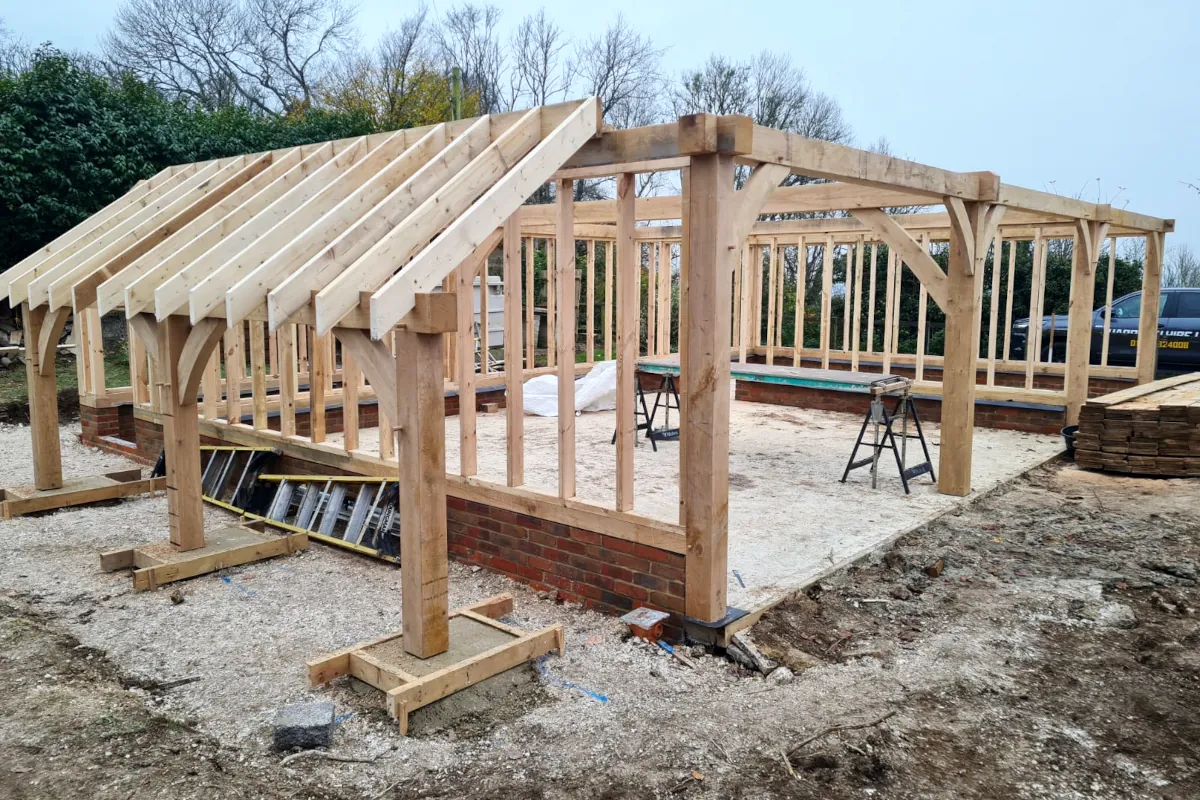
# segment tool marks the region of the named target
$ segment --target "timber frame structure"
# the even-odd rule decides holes
[[[228,444],[270,446],[335,471],[400,478],[404,648],[422,658],[447,649],[447,500],[590,532],[614,549],[637,548],[683,561],[679,592],[651,594],[647,602],[711,625],[727,619],[730,357],[817,358],[828,367],[833,349],[856,369],[912,362],[920,387],[942,397],[939,491],[963,496],[970,492],[976,398],[1062,404],[1073,422],[1087,396],[1089,372],[1144,382],[1153,378],[1163,240],[1174,222],[1010,185],[991,172],[954,172],[758,126],[746,117],[697,114],[670,123],[626,130],[605,130],[593,99],[165,169],[9,270],[9,301],[23,308],[29,341],[54,341],[68,314],[77,315],[81,393],[95,402],[133,402],[138,416],[162,424],[167,452],[171,544],[182,551],[202,544],[200,477],[195,469],[201,435]],[[558,484],[553,495],[525,487],[521,386],[533,374],[558,374],[560,407],[573,408],[572,382],[595,356],[595,255],[605,252],[602,351],[618,361],[617,459],[614,503],[606,507],[576,500],[574,415],[558,416]],[[1066,364],[1040,364],[1036,349],[1020,364],[997,352],[997,305],[981,320],[986,257],[1009,241],[1009,296],[1015,243],[1033,240],[1039,266],[1052,237],[1075,240]],[[644,252],[649,251],[646,355],[680,354],[681,370],[680,516],[674,524],[634,514],[634,403]],[[1104,241],[1140,237],[1147,243],[1137,367],[1090,366],[1091,300]],[[789,246],[824,246],[819,345],[783,347],[778,253]],[[861,347],[860,316],[845,316],[841,352],[831,345],[834,248],[854,252],[855,283],[845,296],[861,307],[865,257],[888,244],[887,314],[877,324],[872,301],[867,327],[884,326],[885,348]],[[472,289],[497,247],[503,251],[505,371],[475,366]],[[896,351],[899,275],[905,265],[920,281],[922,319],[929,298],[946,313],[946,348],[943,357]],[[476,478],[475,393],[502,387],[506,395],[508,466],[504,485]],[[49,490],[60,482],[52,368],[29,371],[37,488]],[[97,345],[99,315],[123,309],[131,331],[132,387],[108,390]],[[549,363],[534,361],[534,242],[545,241]],[[458,393],[461,474],[445,474],[445,392]],[[682,192],[676,197],[634,198],[636,173],[679,170]],[[358,449],[358,403],[379,403],[379,456]],[[586,358],[580,365],[576,241],[587,241]],[[615,200],[575,203],[573,181],[615,176]],[[326,443],[326,408],[341,403],[345,436],[341,447]],[[830,211],[849,216],[760,223],[763,214]],[[526,205],[527,198],[552,181],[558,198],[550,205]],[[891,216],[886,208],[941,205],[941,213]],[[930,256],[930,242],[949,242],[947,270]],[[998,386],[995,374],[1024,371],[1024,386]],[[1034,376],[1061,376],[1061,389],[1035,388]],[[780,189],[790,173],[822,182]],[[678,286],[678,333],[673,338],[671,287]],[[309,413],[309,435],[297,433],[297,410]],[[1044,270],[1035,269],[1032,297],[1044,293]],[[734,188],[738,165],[752,169],[742,189]],[[987,359],[979,357],[983,326],[989,329]],[[677,226],[639,226],[645,220],[679,221]],[[990,285],[996,289],[1002,258],[996,257]],[[941,383],[922,373],[937,366]]]

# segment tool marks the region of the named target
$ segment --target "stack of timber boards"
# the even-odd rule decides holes
[[[1124,390],[1088,401],[1080,413],[1080,426],[1076,438],[1076,462],[1080,467],[1135,474],[1186,477],[1200,476],[1200,372],[1161,380]]]

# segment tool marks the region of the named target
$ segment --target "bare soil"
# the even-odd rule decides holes
[[[756,760],[728,790],[728,796],[859,797],[869,788],[886,798],[1140,797],[1193,798],[1200,796],[1200,626],[1195,615],[1200,503],[1195,483],[1114,478],[1059,465],[1037,470],[1010,489],[904,538],[878,560],[842,572],[773,610],[754,630],[756,640],[767,653],[795,666],[875,660],[884,668],[950,634],[984,649],[951,682],[903,692],[887,725],[829,736],[800,749],[789,759],[799,777],[789,777],[781,758]]]
[[[750,632],[761,649],[796,672],[784,683],[730,663],[721,654],[686,649],[694,669],[637,640],[623,640],[619,623],[454,564],[450,582],[461,601],[507,589],[517,595],[518,623],[530,628],[560,620],[568,627],[567,656],[515,671],[427,709],[435,714],[415,737],[399,738],[375,695],[347,679],[315,692],[303,687],[303,658],[396,626],[395,569],[322,548],[267,566],[233,570],[182,585],[186,602],[175,606],[165,591],[133,596],[118,578],[94,574],[94,549],[162,513],[159,498],[2,524],[12,552],[0,562],[0,798],[254,797],[373,798],[997,798],[1169,798],[1200,798],[1200,625],[1196,616],[1200,481],[1135,479],[1090,473],[1057,462],[1043,467],[830,576],[769,612]],[[307,758],[287,764],[269,745],[269,711],[280,703],[312,696],[334,700],[343,717],[331,754],[376,759],[366,764]],[[154,685],[190,675],[202,680],[173,689]]]
[[[351,796],[300,783],[275,768],[250,768],[240,752],[228,749],[190,725],[153,711],[165,692],[161,687],[122,677],[102,652],[83,646],[23,600],[9,595],[0,599],[0,797],[22,800],[37,798],[87,798],[128,800],[134,797],[205,798],[338,798]]]

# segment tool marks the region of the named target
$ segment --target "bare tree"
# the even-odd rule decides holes
[[[572,85],[574,63],[563,55],[570,44],[570,39],[554,21],[549,20],[543,8],[535,15],[528,15],[520,24],[511,37],[510,46],[513,62],[510,78],[511,86],[511,106],[521,102],[533,106],[564,100]]]
[[[0,18],[0,76],[7,75],[16,75],[26,70],[32,61],[33,52],[26,42],[14,36],[4,23],[4,19]]]
[[[693,113],[740,114],[750,116],[759,124],[833,142],[848,142],[853,135],[836,101],[812,88],[802,69],[794,65],[789,56],[764,51],[746,62],[736,62],[714,53],[700,68],[685,71],[671,93],[672,110],[676,116]]]
[[[504,61],[498,38],[498,28],[501,12],[493,5],[479,6],[466,3],[446,11],[437,34],[437,39],[446,72],[455,66],[462,70],[464,90],[476,96],[480,113],[489,113],[504,110],[501,88]]]
[[[248,85],[255,81],[270,98],[270,104],[283,110],[297,104],[307,106],[312,105],[317,87],[328,74],[337,55],[348,46],[354,35],[354,10],[336,0],[248,0],[242,12],[243,38],[239,57],[233,61]]]
[[[1171,256],[1164,266],[1162,281],[1163,287],[1200,287],[1200,259],[1193,253],[1188,245],[1182,244],[1171,249]]]
[[[851,141],[852,133],[838,104],[829,96],[813,89],[803,71],[792,63],[790,56],[763,51],[750,62],[749,69],[753,91],[753,103],[749,112],[758,124],[828,141],[842,143]]]
[[[599,97],[605,119],[619,127],[618,121],[627,122],[634,118],[657,118],[657,103],[663,92],[661,62],[665,49],[656,47],[650,37],[639,34],[626,21],[622,15],[618,15],[616,21],[603,33],[579,44],[576,50],[576,67],[582,94]]]
[[[103,50],[115,70],[128,71],[172,97],[185,99],[209,109],[233,104],[246,98],[241,96],[237,73],[232,64],[237,55],[242,33],[239,8],[234,0],[129,0],[118,9],[112,28],[103,39]]]
[[[754,94],[752,86],[749,65],[736,63],[718,54],[712,54],[702,67],[684,72],[679,83],[672,91],[671,104],[674,116],[705,112],[716,114],[749,114]]]
[[[127,0],[118,10],[112,27],[103,40],[103,49],[112,71],[128,71],[159,89],[170,98],[181,98],[210,109],[242,104],[261,111],[282,112],[298,104],[312,103],[315,88],[328,73],[339,50],[345,47],[353,34],[353,14],[335,0]]]
[[[385,32],[373,51],[359,51],[345,54],[328,78],[321,97],[324,103],[339,109],[366,109],[379,128],[392,129],[412,126],[445,119],[435,111],[442,98],[429,96],[432,85],[442,87],[448,101],[447,83],[437,62],[435,49],[430,42],[432,24],[429,19],[427,7],[421,5],[413,14],[402,20],[399,28]]]

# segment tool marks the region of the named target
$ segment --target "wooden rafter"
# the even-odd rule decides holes
[[[365,136],[326,161],[236,231],[236,235],[222,241],[170,279],[157,286],[150,285],[153,297],[141,310],[153,308],[158,319],[182,310],[187,303],[190,290],[205,283],[211,288],[227,288],[289,241],[296,233],[294,222],[323,202],[331,205],[353,179],[345,177],[368,156],[370,151]],[[364,170],[357,173],[365,178]]]
[[[487,236],[503,223],[537,187],[549,179],[565,160],[597,132],[599,116],[598,100],[592,98],[585,101],[556,128],[533,146],[523,149],[521,155],[504,163],[505,170],[479,197],[457,213],[439,236],[372,295],[371,309],[372,337],[379,338],[412,308],[415,293],[429,291]],[[318,329],[322,328],[321,295],[317,296]]]
[[[274,157],[271,164],[225,198],[162,242],[109,277],[102,279],[95,289],[95,302],[102,314],[124,305],[125,289],[148,272],[161,269],[165,263],[169,267],[156,275],[157,280],[172,275],[197,256],[201,254],[261,207],[253,204],[251,200],[263,195],[264,191],[303,160],[301,148],[294,148]],[[81,282],[73,286],[77,305],[89,305],[79,295],[85,284]],[[181,266],[169,268],[173,256],[181,256],[178,261]]]
[[[208,163],[185,166],[174,171],[167,170],[140,184],[90,218],[16,264],[8,270],[8,290],[13,304],[25,301],[29,283],[47,269],[89,246],[100,237],[149,205],[154,204]]]
[[[313,292],[324,286],[369,248],[388,230],[400,221],[439,184],[431,175],[436,167],[452,174],[456,165],[465,164],[481,146],[476,128],[486,137],[488,123],[474,126],[447,146],[446,125],[438,125],[415,143],[397,159],[404,178],[402,183],[330,243],[300,267],[289,274],[266,294],[272,330],[276,329],[287,318],[309,304]],[[233,319],[237,314],[232,290],[226,295],[227,317]],[[267,261],[257,272],[268,269],[271,262]]]
[[[150,225],[150,221],[167,209],[178,204],[189,192],[205,184],[223,168],[218,162],[212,162],[198,169],[161,196],[153,203],[138,209],[116,226],[105,232],[71,255],[62,259],[48,259],[34,268],[36,275],[26,284],[23,297],[35,305],[46,304],[49,299],[49,284],[60,276],[68,273],[107,249],[118,248],[115,252],[137,239],[139,231]],[[15,292],[20,286],[15,280],[12,286]]]

